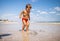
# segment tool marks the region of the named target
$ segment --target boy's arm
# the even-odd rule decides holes
[[[30,12],[29,14],[29,21],[30,19]]]
[[[19,16],[19,18],[21,18],[23,13],[23,11],[22,11]]]

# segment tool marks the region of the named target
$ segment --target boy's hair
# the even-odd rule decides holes
[[[31,4],[27,4],[26,7],[27,9],[29,5],[30,7],[30,9],[31,7],[32,9]]]

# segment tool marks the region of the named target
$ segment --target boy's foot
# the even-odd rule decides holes
[[[21,31],[24,32],[24,30]]]

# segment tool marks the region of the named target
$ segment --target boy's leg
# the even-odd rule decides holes
[[[22,30],[23,32],[25,27],[23,23],[22,28]]]
[[[23,22],[22,31],[24,31],[24,29],[26,25],[26,24],[25,20],[21,21]]]
[[[30,30],[29,29],[29,21],[27,21],[26,27],[26,31]]]

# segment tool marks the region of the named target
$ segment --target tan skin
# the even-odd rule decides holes
[[[31,9],[28,5],[28,8],[27,8],[23,11],[21,13],[19,17],[19,18],[23,18],[28,19],[27,23],[24,19],[22,22],[23,23],[22,26],[22,30],[23,32],[25,27],[26,27],[26,31],[28,31],[29,26],[30,14],[30,9]],[[24,15],[26,16],[23,16]]]

